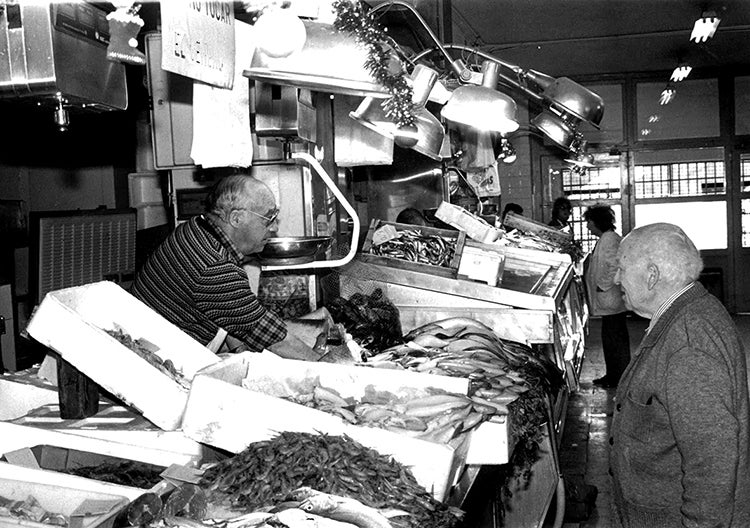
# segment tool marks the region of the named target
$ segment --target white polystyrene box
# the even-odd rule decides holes
[[[162,204],[162,194],[160,184],[159,174],[155,172],[146,172],[142,173],[132,173],[128,175],[129,193],[129,206],[136,207],[144,205],[151,205]]]
[[[72,449],[133,460],[155,465],[168,466],[172,464],[187,465],[199,463],[203,457],[199,444],[192,443],[186,446],[186,442],[174,441],[169,443],[155,441],[147,444],[135,441],[132,435],[124,434],[117,436],[113,435],[109,438],[99,438],[86,435],[90,428],[78,430],[70,429],[63,431],[5,422],[0,422],[0,456],[12,451],[43,445]],[[177,435],[173,432],[168,435]]]
[[[180,427],[189,391],[105,332],[119,326],[134,339],[144,338],[159,348],[157,355],[163,360],[171,360],[176,368],[189,380],[201,369],[218,361],[217,356],[146,305],[113,282],[103,281],[54,291],[48,293],[32,316],[27,327],[28,333],[43,344],[57,351],[63,358],[106,390],[141,413],[158,427],[170,431]]]
[[[369,383],[382,390],[394,390],[400,387],[435,387],[466,395],[469,380],[409,372],[344,365],[264,358],[257,354],[243,353],[209,367],[197,374],[193,382],[183,424],[183,433],[198,441],[236,453],[240,452],[252,443],[270,439],[280,432],[287,431],[341,435],[345,434],[366,446],[388,455],[410,468],[418,482],[438,500],[445,500],[458,472],[463,466],[468,444],[466,437],[447,444],[439,444],[374,427],[354,426],[331,414],[242,387],[243,380],[277,376],[279,380],[320,377],[321,385],[338,391],[343,397],[360,395]]]
[[[474,465],[501,465],[509,462],[510,455],[514,444],[511,435],[511,429],[509,425],[509,415],[495,417],[488,421],[482,423],[470,432],[470,442],[465,464]]]
[[[144,490],[116,485],[50,471],[26,468],[5,463],[0,463],[0,495],[6,499],[24,501],[31,495],[37,500],[42,508],[49,512],[58,513],[68,516],[86,501],[101,501],[107,504],[106,508],[99,507],[100,513],[81,517],[80,528],[109,528],[113,526],[117,514],[141,494]],[[11,527],[43,528],[51,525],[13,517],[0,517],[0,526]]]
[[[156,205],[141,205],[136,207],[136,213],[137,229],[140,230],[166,224],[168,220],[166,209],[163,205],[160,204]]]

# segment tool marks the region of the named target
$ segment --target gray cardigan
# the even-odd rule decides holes
[[[613,417],[610,461],[616,507],[624,526],[650,528],[683,526],[696,527],[715,526],[745,528],[750,526],[750,455],[748,385],[746,359],[733,322],[722,305],[699,284],[695,284],[678,298],[658,320],[633,357],[618,386]]]

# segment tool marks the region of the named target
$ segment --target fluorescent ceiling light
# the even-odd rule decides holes
[[[670,78],[671,82],[678,82],[683,80],[688,77],[688,76],[692,70],[692,67],[684,63],[682,63],[675,68]]]
[[[665,105],[670,103],[674,98],[676,94],[676,90],[672,87],[667,86],[661,93],[659,101],[660,105]]]
[[[720,23],[720,18],[717,17],[715,12],[711,11],[704,11],[699,19],[695,23],[690,38],[690,40],[697,43],[706,41],[714,35]]]

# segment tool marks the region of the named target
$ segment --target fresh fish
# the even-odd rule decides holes
[[[184,517],[180,517],[165,515],[163,519],[166,526],[173,528],[206,528],[210,526],[203,523],[195,520]]]
[[[304,499],[299,508],[304,511],[339,521],[351,523],[361,528],[392,528],[391,522],[377,510],[367,506],[353,499],[322,493]]]

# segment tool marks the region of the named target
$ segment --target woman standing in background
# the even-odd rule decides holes
[[[618,267],[616,258],[621,238],[615,231],[615,214],[611,207],[603,205],[594,205],[585,210],[584,217],[588,229],[598,240],[591,255],[584,275],[590,312],[594,316],[601,316],[601,337],[606,373],[603,377],[593,380],[593,384],[606,388],[616,387],[622,374],[630,360],[629,335],[626,320],[626,309],[620,287],[613,281]]]
[[[570,200],[565,197],[559,197],[553,202],[552,219],[547,225],[566,232],[572,232],[572,229],[569,223],[569,219],[572,211],[572,206]]]

